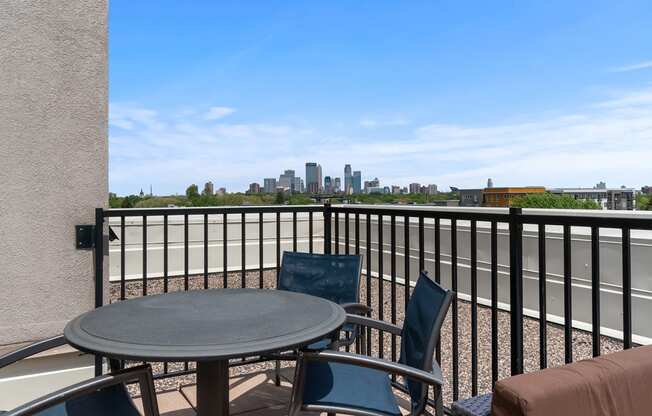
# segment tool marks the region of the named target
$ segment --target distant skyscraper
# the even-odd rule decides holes
[[[434,195],[438,193],[438,189],[436,184],[429,184],[427,188],[427,193],[431,195]]]
[[[279,180],[277,184],[278,187],[281,187],[291,191],[293,187],[295,178],[295,171],[293,170],[285,170],[283,174],[280,175]]]
[[[344,192],[349,195],[352,191],[353,185],[353,177],[352,173],[351,166],[350,164],[346,164],[344,170]]]
[[[213,183],[209,181],[210,182],[205,183],[204,189],[203,192],[204,195],[213,195],[214,193],[214,187]]]
[[[267,193],[275,193],[276,191],[276,186],[277,188],[276,182],[277,182],[275,178],[264,178],[264,192]]]
[[[409,193],[411,194],[415,194],[420,193],[420,184],[418,183],[413,183],[409,184]]]
[[[330,176],[325,176],[324,179],[324,192],[328,194],[333,193],[333,184]]]
[[[259,184],[255,182],[249,185],[249,193],[252,194],[257,194],[261,192],[260,184]]]
[[[392,185],[391,189],[391,193],[396,195],[401,193],[401,189],[400,186],[396,185]]]
[[[303,179],[302,179],[299,177],[294,177],[294,182],[291,191],[297,193],[302,193],[304,192],[304,188]]]
[[[340,177],[336,177],[334,180],[333,187],[333,191],[337,193],[341,192],[341,179]]]
[[[383,188],[380,187],[380,183],[378,178],[374,178],[374,180],[364,182],[364,193],[382,193],[383,189]]]
[[[494,186],[492,178],[489,178],[487,182],[487,188],[493,188]]]
[[[362,186],[361,171],[355,171],[353,172],[352,185],[352,192],[355,194],[360,194],[362,191]],[[351,191],[345,188],[345,192],[350,193]]]
[[[320,193],[322,190],[322,169],[320,165],[314,162],[307,162],[305,166],[306,166],[306,178],[305,183],[307,192],[312,193]]]

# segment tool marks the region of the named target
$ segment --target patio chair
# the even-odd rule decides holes
[[[115,415],[134,416],[140,415],[126,388],[125,383],[134,382],[139,383],[145,416],[158,416],[159,414],[150,365],[141,365],[90,379],[59,390],[36,399],[7,412],[0,412],[4,416],[25,416],[29,415],[46,416],[80,416],[84,415],[105,416]],[[56,336],[30,345],[6,355],[0,357],[0,369],[34,355],[66,344],[64,336]]]
[[[436,414],[443,415],[441,388],[443,383],[440,367],[433,359],[435,346],[440,334],[440,330],[454,293],[441,287],[422,272],[408,304],[403,328],[367,317],[352,315],[347,316],[349,322],[401,336],[401,353],[398,363],[368,356],[336,351],[302,351],[298,360],[289,410],[289,416],[296,416],[302,411],[326,412],[330,414],[341,413],[366,416],[396,416],[401,415],[392,387],[397,387],[410,395],[411,415],[425,414],[428,401],[428,390],[432,386],[434,390]],[[392,383],[390,374],[402,376],[407,384]]]
[[[284,252],[281,268],[277,282],[277,289],[303,293],[324,298],[339,304],[350,314],[366,314],[371,311],[369,307],[359,302],[359,292],[360,276],[362,265],[362,257],[358,255],[335,255],[292,252]],[[352,345],[360,334],[356,325],[348,323],[341,328],[345,335],[344,339],[339,339],[339,333],[311,344],[305,348],[311,350],[322,350],[330,347],[335,348]],[[276,360],[276,384],[280,385],[280,362]],[[296,359],[296,354],[285,354],[285,358]]]

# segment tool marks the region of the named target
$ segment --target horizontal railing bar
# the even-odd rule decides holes
[[[537,209],[530,212],[526,208],[516,221],[521,224],[538,224],[543,223],[550,225],[588,227],[597,226],[601,228],[618,228],[626,226],[632,229],[652,230],[652,215],[640,211],[632,212],[614,212],[599,210],[595,214],[582,210],[580,215],[569,210],[560,210],[552,209],[544,211]],[[452,207],[423,207],[399,208],[384,206],[348,206],[339,205],[331,207],[332,211],[340,213],[368,212],[373,215],[394,215],[409,216],[415,218],[435,218],[455,220],[466,220],[507,222],[511,219],[508,210],[500,208],[493,208],[471,209]]]
[[[463,211],[463,209],[458,209],[458,211],[442,211],[433,209],[401,208],[396,208],[385,206],[367,206],[363,208],[358,206],[344,206],[338,205],[331,208],[333,212],[340,213],[353,213],[357,212],[370,213],[371,215],[402,216],[408,216],[412,218],[438,218],[462,220],[470,220],[474,219],[480,221],[487,221],[496,220],[506,222],[509,218],[509,214],[500,213],[474,212]]]
[[[422,213],[436,213],[442,216],[451,215],[455,215],[459,213],[479,215],[509,215],[509,208],[493,207],[462,207],[458,206],[450,207],[446,207],[427,205],[388,205],[339,204],[330,206],[332,210],[344,210],[364,212],[379,209],[387,211],[391,211],[394,215],[402,215],[407,211],[411,217],[417,217]],[[573,217],[578,218],[618,218],[623,219],[644,217],[652,221],[652,212],[646,211],[612,210],[563,209],[523,208],[521,216]]]
[[[323,211],[323,205],[279,205],[277,206],[242,206],[198,207],[155,208],[113,208],[104,210],[104,217],[135,216],[152,216],[175,215],[186,215],[219,214],[226,213],[230,214],[241,213],[266,213],[319,212]]]

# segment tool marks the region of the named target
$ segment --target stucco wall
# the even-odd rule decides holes
[[[75,250],[74,225],[94,223],[94,208],[104,206],[107,198],[107,0],[0,0],[0,345],[41,338],[60,332],[68,320],[93,306],[93,262],[91,252]]]

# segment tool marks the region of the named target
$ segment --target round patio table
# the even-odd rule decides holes
[[[114,359],[160,362],[179,361],[197,361],[197,412],[199,416],[229,415],[229,359],[257,355],[300,347],[320,339],[343,326],[346,315],[342,307],[325,299],[289,291],[249,289],[215,289],[171,293],[143,297],[110,304],[83,314],[72,320],[64,329],[64,336],[70,344],[80,350]]]

